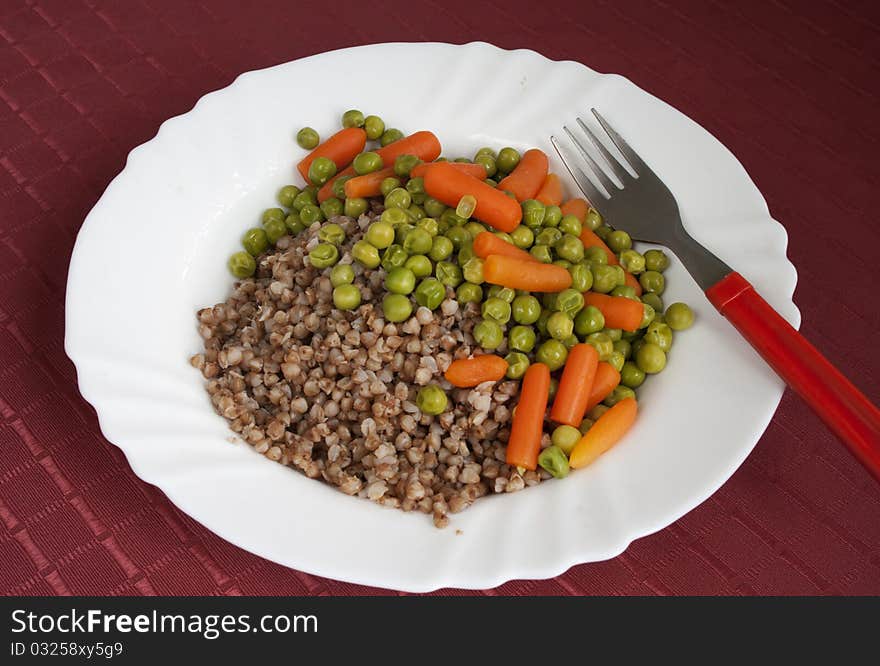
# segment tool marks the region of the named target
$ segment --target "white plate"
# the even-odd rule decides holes
[[[678,336],[666,370],[640,388],[640,416],[630,435],[591,467],[520,493],[482,499],[439,531],[424,514],[407,514],[345,495],[257,455],[247,444],[230,444],[226,422],[212,411],[200,374],[188,365],[188,356],[200,350],[195,310],[225,299],[232,281],[224,264],[244,229],[254,225],[281,185],[293,181],[293,165],[302,154],[293,141],[295,130],[306,124],[329,136],[345,108],[360,108],[407,132],[430,128],[440,137],[446,155],[471,154],[479,146],[539,147],[554,156],[547,137],[595,105],[666,182],[678,199],[686,226],[696,238],[745,275],[783,316],[797,327],[800,315],[791,300],[797,274],[786,258],[786,232],[770,217],[764,200],[736,158],[696,123],[620,76],[599,74],[575,62],[553,62],[532,51],[506,51],[484,43],[463,44],[377,44],[327,53],[240,76],[231,86],[203,97],[189,113],[164,122],[155,138],[131,152],[125,169],[110,185],[82,225],[71,261],[66,304],[66,350],[77,366],[81,393],[96,408],[104,435],[124,451],[138,476],[160,487],[176,505],[228,541],[264,557],[312,574],[415,592],[446,586],[488,588],[514,578],[551,578],[574,564],[606,559],[621,553],[632,540],[663,528],[710,496],[744,460],[768,424],[784,386],[714,310],[687,273],[675,260],[667,273],[666,302],[687,301],[697,313],[697,326]],[[383,75],[401,64],[419,74],[393,83]],[[302,81],[326,82],[303,97]],[[552,170],[565,173],[554,157]]]

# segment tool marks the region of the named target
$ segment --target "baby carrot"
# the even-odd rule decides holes
[[[541,187],[535,196],[536,199],[548,206],[554,205],[558,206],[561,204],[563,195],[562,184],[558,176],[555,174],[550,173],[546,177]]]
[[[644,307],[641,302],[622,296],[613,296],[592,292],[584,292],[584,299],[585,305],[593,305],[601,311],[605,320],[605,325],[609,328],[618,328],[631,332],[638,329],[644,316]]]
[[[364,148],[366,141],[366,132],[360,128],[353,127],[343,129],[338,132],[319,145],[297,164],[297,169],[307,183],[310,164],[318,157],[327,157],[336,164],[338,171],[348,166],[353,160]]]
[[[395,176],[393,167],[387,167],[377,171],[363,175],[354,177],[346,181],[344,186],[345,196],[348,198],[362,198],[378,196],[381,194],[381,183],[386,178]]]
[[[620,382],[620,374],[613,366],[606,362],[599,362],[595,374],[586,407],[585,412],[590,410],[604,400]]]
[[[499,191],[511,191],[519,202],[534,198],[547,176],[549,163],[546,154],[537,149],[530,149],[524,153],[518,164],[510,174],[499,182],[497,187]]]
[[[608,265],[619,265],[619,262],[616,256],[604,242],[604,241],[591,230],[585,227],[583,227],[580,238],[585,248],[594,247],[599,247],[603,249],[608,259]]]
[[[459,171],[447,163],[437,163],[427,170],[424,180],[424,187],[428,195],[449,206],[456,207],[462,197],[467,194],[474,196],[477,202],[473,217],[502,231],[509,232],[516,228],[522,217],[521,207],[517,201],[482,181]]]
[[[484,279],[489,283],[511,288],[539,292],[558,292],[570,287],[572,281],[571,274],[564,268],[551,264],[546,264],[514,257],[493,254],[484,259],[483,270]]]
[[[625,277],[626,285],[630,286],[634,289],[637,296],[641,296],[643,292],[641,285],[636,277],[630,273],[625,271]]]
[[[501,255],[519,258],[534,262],[539,261],[529,253],[502,239],[490,232],[485,231],[477,234],[472,245],[475,254],[480,258],[485,259],[491,255]]]
[[[587,403],[598,365],[598,354],[595,348],[588,344],[581,343],[575,345],[570,351],[567,358],[554,400],[550,416],[553,421],[575,427],[579,426],[584,417]]]
[[[394,161],[399,155],[410,154],[426,162],[430,162],[436,159],[441,151],[441,145],[436,136],[431,131],[420,131],[403,138],[375,151],[381,158],[384,166],[388,167],[393,166]],[[334,181],[341,177],[354,175],[354,168],[348,167],[339,173],[319,190],[317,197],[320,203],[333,196],[332,186]]]
[[[455,162],[449,162],[448,164],[455,169],[475,178],[483,180],[488,176],[484,166],[480,164],[463,163]],[[438,163],[430,162],[425,162],[413,167],[410,173],[410,177],[424,177],[428,170]]]
[[[617,403],[601,416],[578,442],[573,449],[568,462],[572,468],[581,468],[588,465],[618,442],[633,424],[637,414],[637,404],[635,398],[626,398]]]
[[[522,382],[519,401],[516,408],[507,445],[506,458],[507,464],[532,470],[536,469],[543,428],[543,422],[549,395],[550,373],[548,366],[541,363],[534,363],[527,369]]]
[[[486,354],[467,359],[461,359],[453,361],[445,372],[445,378],[454,386],[462,388],[473,387],[487,381],[497,381],[504,377],[508,368],[508,364],[506,360],[498,356],[490,354]]]
[[[589,204],[583,198],[574,198],[576,199],[571,199],[562,204],[561,209],[563,215],[574,215],[580,220],[582,224],[585,222],[587,214],[589,210]]]

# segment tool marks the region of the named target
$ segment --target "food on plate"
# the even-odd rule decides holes
[[[257,225],[243,232],[240,249],[228,258],[228,268],[236,281],[227,300],[198,311],[198,330],[205,348],[190,360],[203,374],[213,406],[242,440],[267,457],[352,494],[392,507],[431,514],[437,527],[484,495],[520,490],[588,465],[624,437],[637,418],[636,390],[667,365],[675,334],[693,325],[694,312],[684,303],[662,304],[668,256],[661,250],[637,251],[625,230],[611,228],[583,198],[566,198],[563,183],[541,150],[480,147],[471,159],[441,157],[441,142],[427,129],[406,136],[377,116],[350,109],[341,114],[341,128],[324,140],[309,126],[296,132],[296,143],[308,152],[295,166],[304,183],[284,185]]]

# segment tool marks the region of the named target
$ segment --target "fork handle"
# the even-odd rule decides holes
[[[772,308],[739,273],[731,272],[705,291],[709,300],[729,321],[785,382],[808,403],[865,467],[880,481],[880,411],[813,346]]]

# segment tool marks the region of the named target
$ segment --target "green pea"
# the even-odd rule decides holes
[[[620,371],[621,377],[621,383],[626,386],[633,389],[637,388],[643,384],[646,377],[645,372],[639,368],[637,364],[628,360],[624,364]]]
[[[344,128],[359,127],[363,127],[365,123],[365,119],[364,115],[360,110],[352,109],[343,113],[341,121]]]
[[[422,177],[417,177],[415,178],[411,178],[407,181],[406,185],[406,189],[412,194],[423,193],[425,192],[424,185],[424,181]]]
[[[513,230],[509,235],[513,244],[520,249],[526,249],[530,247],[534,241],[534,233],[528,226],[520,225]]]
[[[346,198],[344,205],[344,214],[349,217],[356,218],[365,213],[368,207],[368,201],[364,198]]]
[[[390,128],[385,130],[385,131],[380,138],[380,145],[384,147],[404,137],[403,133],[398,129],[394,128]]]
[[[474,338],[479,345],[485,349],[489,350],[497,348],[503,341],[503,329],[498,323],[490,319],[483,319],[474,327],[473,332]]]
[[[326,219],[329,219],[344,214],[344,203],[338,198],[334,197],[330,197],[320,204],[320,208]]]
[[[446,261],[439,261],[435,267],[435,275],[440,282],[444,285],[455,288],[462,282],[463,278],[461,269],[457,264]]]
[[[280,208],[271,208],[264,211],[261,218],[261,221],[263,225],[270,221],[278,221],[283,222],[286,216],[284,210]]]
[[[477,150],[474,156],[474,162],[479,157],[483,155],[487,155],[495,159],[497,155],[496,151],[490,147],[484,146]]]
[[[628,285],[619,285],[614,288],[610,293],[611,296],[622,297],[627,298],[633,300],[640,301],[640,299],[636,296],[635,289]]]
[[[403,242],[403,248],[410,254],[427,254],[432,249],[433,243],[433,239],[429,233],[423,229],[414,228],[405,235]]]
[[[602,402],[609,407],[613,406],[622,400],[628,398],[636,398],[635,393],[630,387],[619,385],[612,390],[612,391]]]
[[[585,249],[585,260],[590,262],[593,266],[600,265],[608,265],[608,256],[603,248],[593,246]]]
[[[521,295],[515,297],[511,305],[513,320],[518,323],[527,325],[535,323],[541,314],[541,305],[536,297],[529,295]]]
[[[644,253],[646,269],[649,271],[663,272],[668,268],[670,261],[667,255],[662,250],[652,249]]]
[[[326,268],[335,264],[338,260],[339,256],[339,252],[335,245],[328,243],[320,243],[309,252],[310,263],[317,268]]]
[[[483,267],[484,261],[478,257],[472,257],[466,261],[462,268],[462,272],[464,279],[473,284],[480,284],[484,282]]]
[[[569,472],[569,462],[566,453],[558,446],[552,445],[541,451],[538,457],[538,465],[551,474],[554,478],[561,479],[567,476]]]
[[[395,189],[401,187],[402,183],[400,179],[393,177],[386,177],[381,181],[380,186],[380,191],[383,197]]]
[[[365,235],[365,240],[378,249],[383,249],[388,247],[393,243],[395,234],[394,227],[390,224],[381,220],[370,225]]]
[[[477,256],[476,255],[473,249],[472,243],[469,242],[461,247],[458,252],[457,257],[458,262],[461,267],[471,259]]]
[[[585,340],[585,342],[595,348],[601,361],[607,361],[610,356],[613,352],[613,341],[606,333],[600,332],[588,334]]]
[[[499,150],[496,160],[497,168],[506,173],[510,173],[519,163],[520,159],[520,155],[518,151],[511,147],[506,147]]]
[[[542,293],[541,298],[542,304],[544,308],[550,311],[556,311],[559,309],[556,307],[558,298],[558,293],[554,292],[547,293]]]
[[[604,241],[606,241],[609,235],[612,233],[613,229],[607,225],[603,225],[593,231],[598,237]]]
[[[537,228],[542,225],[546,212],[546,208],[543,203],[534,199],[527,199],[521,203],[522,211],[522,223],[531,228]]]
[[[543,222],[543,227],[558,227],[563,217],[563,215],[560,207],[555,205],[546,206]]]
[[[363,126],[368,140],[379,140],[385,130],[385,125],[381,117],[374,115],[369,115],[364,118]]]
[[[531,352],[536,342],[536,334],[531,326],[517,325],[511,328],[508,335],[508,346],[511,350],[523,352]]]
[[[407,295],[411,293],[415,288],[416,278],[415,274],[409,269],[404,267],[397,267],[391,269],[387,274],[384,283],[385,289],[392,293]]]
[[[622,329],[616,328],[604,328],[601,332],[608,336],[613,342],[615,342],[622,339]]]
[[[458,252],[462,247],[462,246],[471,242],[472,238],[469,232],[461,226],[451,226],[444,235],[452,241],[454,249]]]
[[[497,188],[497,181],[491,178],[487,178],[484,180],[485,184],[489,185],[490,187]]]
[[[320,142],[319,134],[312,127],[304,127],[297,132],[296,139],[297,144],[302,148],[308,150],[314,149]]]
[[[487,231],[486,227],[477,222],[473,221],[469,221],[464,224],[464,227],[468,232],[472,238],[476,238],[478,234]]]
[[[552,312],[543,308],[541,312],[535,323],[535,326],[539,333],[539,337],[545,338],[550,337],[548,333],[546,324],[549,317]]]
[[[552,264],[561,267],[567,270],[573,265],[570,261],[563,259],[557,259],[552,262]]]
[[[556,295],[555,304],[555,309],[566,314],[573,319],[580,312],[584,305],[584,298],[581,292],[570,288],[564,290]]]
[[[643,317],[639,327],[641,329],[646,327],[654,321],[656,317],[656,313],[654,309],[649,305],[647,303],[643,303]]]
[[[588,418],[584,418],[581,422],[580,426],[579,426],[578,430],[582,435],[587,433],[586,432],[590,429],[594,423],[594,421]]]
[[[352,166],[356,174],[363,175],[377,171],[383,168],[383,162],[381,156],[374,152],[370,151],[360,153],[353,159]]]
[[[588,211],[584,222],[585,226],[594,232],[603,225],[603,220],[598,211],[591,207]]]
[[[535,238],[535,245],[545,245],[552,246],[563,237],[563,233],[557,228],[544,228],[539,232],[538,232]]]
[[[593,283],[592,287],[593,291],[600,293],[609,293],[617,284],[618,276],[614,266],[602,265],[596,265],[594,264],[592,268],[593,279]]]
[[[429,254],[430,258],[435,261],[442,261],[448,258],[453,253],[454,249],[452,241],[444,236],[434,236]]]
[[[279,190],[277,198],[279,203],[286,208],[293,208],[293,201],[300,192],[299,188],[295,185],[286,185]]]
[[[623,339],[621,336],[621,338],[613,342],[613,347],[614,351],[620,353],[625,359],[629,359],[631,355],[631,344],[629,340]]]
[[[392,244],[383,252],[381,265],[388,272],[395,268],[403,267],[409,256],[402,246],[396,244]]]
[[[555,398],[558,391],[559,384],[559,380],[555,377],[551,377],[549,388],[548,403],[551,404]]]
[[[427,197],[423,205],[423,206],[428,216],[439,219],[447,208],[443,203],[431,197]]]
[[[626,271],[632,274],[638,274],[644,271],[646,266],[645,257],[635,250],[627,249],[620,252],[620,264]]]
[[[663,276],[660,272],[648,270],[640,275],[639,282],[642,287],[645,291],[654,293],[661,295],[665,288],[665,280]]]
[[[384,318],[389,321],[395,323],[403,321],[409,318],[412,313],[412,303],[406,295],[390,293],[383,298],[382,307]]]
[[[588,305],[579,312],[574,321],[575,331],[579,336],[584,337],[602,330],[605,324],[604,316],[600,310],[594,306]]]
[[[483,297],[483,291],[480,285],[469,282],[464,282],[456,289],[456,298],[461,304],[472,302],[479,303]]]
[[[415,291],[415,298],[418,304],[434,311],[441,304],[445,297],[446,292],[445,287],[440,281],[434,278],[428,277],[421,281]]]
[[[523,353],[514,351],[509,353],[505,356],[505,361],[509,364],[506,373],[506,377],[510,379],[519,379],[523,377],[530,364],[528,357]]]
[[[266,231],[261,228],[251,228],[244,233],[241,241],[244,248],[247,252],[253,256],[258,256],[267,250],[269,246],[269,240]]]
[[[412,203],[412,198],[410,193],[406,189],[398,187],[391,191],[385,196],[384,205],[387,208],[395,207],[405,209],[409,208]]]
[[[587,412],[587,416],[594,422],[599,420],[599,418],[611,408],[603,404],[597,405]]]
[[[296,235],[306,228],[302,222],[298,212],[294,208],[287,216],[284,222],[290,235]]]
[[[558,227],[563,233],[570,234],[576,237],[579,237],[582,231],[582,226],[580,221],[575,215],[565,215],[560,221]]]
[[[577,236],[566,233],[553,246],[555,251],[558,256],[573,263],[578,263],[584,259],[584,249],[583,244]]]
[[[667,352],[670,350],[673,342],[673,336],[672,329],[665,323],[653,321],[647,328],[643,339],[648,343],[656,344],[662,351]]]
[[[564,344],[557,339],[550,339],[543,342],[538,348],[536,354],[536,360],[547,365],[551,372],[556,370],[563,366],[568,355],[568,351]]]
[[[467,222],[457,215],[454,207],[446,207],[441,215],[439,220],[444,221],[451,227],[461,227]]]
[[[377,248],[365,241],[361,240],[356,242],[352,248],[352,258],[360,263],[365,267],[372,269],[377,268],[380,264],[380,256]]]
[[[549,246],[542,244],[532,245],[529,251],[532,256],[542,263],[551,263],[553,259]]]
[[[581,438],[581,433],[578,429],[568,425],[561,425],[555,428],[551,436],[552,445],[559,448],[565,455],[569,455]]]
[[[313,204],[309,204],[303,206],[299,213],[301,221],[307,226],[324,220],[324,215],[322,210],[317,206]]]
[[[343,284],[333,288],[332,297],[335,307],[340,310],[353,310],[359,307],[361,303],[362,296],[358,287],[353,284]]]
[[[437,385],[431,384],[419,389],[416,398],[416,404],[422,413],[430,415],[436,415],[440,414],[446,410],[448,403],[448,398],[444,391]]]
[[[336,177],[332,182],[331,188],[333,196],[343,201],[346,199],[344,184],[354,176],[345,175]]]
[[[415,255],[408,258],[403,266],[408,269],[414,274],[416,278],[422,278],[430,275],[433,271],[433,266],[430,260],[424,255]]]
[[[493,285],[489,290],[488,295],[490,297],[500,298],[511,305],[517,294],[515,290],[497,285]]]
[[[410,154],[403,154],[396,157],[394,163],[393,168],[396,175],[402,178],[410,176],[411,169],[421,163],[420,159],[414,155]]]
[[[322,156],[317,158],[311,162],[308,172],[309,180],[312,183],[319,186],[323,185],[336,174],[337,169],[336,165],[331,159]]]
[[[314,205],[317,203],[314,195],[311,191],[303,190],[294,198],[292,206],[294,210],[300,211],[305,205]]]
[[[651,292],[647,292],[642,294],[641,299],[643,303],[649,305],[653,308],[655,312],[663,312],[663,304],[662,300],[658,294]]]
[[[401,225],[406,224],[411,220],[404,209],[398,208],[388,208],[381,213],[379,223],[385,224],[391,226],[393,229]]]
[[[487,177],[491,178],[497,171],[496,159],[493,156],[486,154],[475,156],[474,162],[483,166],[486,172]]]
[[[572,335],[574,328],[574,322],[565,312],[553,312],[547,320],[547,331],[551,337],[560,340],[564,340]]]
[[[675,331],[686,330],[692,326],[694,319],[694,314],[690,307],[686,304],[681,302],[677,302],[670,305],[665,312],[665,321],[669,328]]]
[[[660,347],[655,344],[648,342],[644,342],[635,353],[635,357],[636,363],[639,369],[648,374],[655,374],[661,372],[664,368],[666,364],[666,354]]]
[[[505,232],[497,231],[491,233],[499,238],[512,245],[513,245],[513,241],[511,236]]]
[[[338,287],[342,285],[353,283],[355,276],[353,268],[350,264],[337,264],[331,269],[330,278],[331,283],[334,287]]]
[[[318,238],[322,241],[328,242],[338,246],[344,242],[346,237],[345,232],[339,224],[331,223],[323,226],[318,233]]]
[[[279,239],[287,234],[287,227],[283,221],[274,218],[264,222],[263,227],[266,233],[269,243],[274,245]]]
[[[240,279],[246,278],[252,276],[256,270],[256,263],[251,254],[245,251],[240,251],[231,255],[228,261],[228,267],[233,276]]]
[[[490,297],[483,303],[481,311],[482,315],[485,319],[490,319],[504,325],[510,320],[511,314],[511,305],[502,299],[495,297]]]
[[[607,362],[619,372],[620,372],[624,364],[626,359],[622,353],[617,351],[612,351],[608,358],[606,362]]]
[[[569,269],[572,279],[572,288],[579,292],[586,292],[593,286],[593,276],[591,270],[585,263],[581,262],[572,265]]]
[[[632,247],[632,242],[631,238],[627,232],[621,230],[617,230],[609,233],[606,243],[613,252],[618,253],[628,250]]]
[[[616,280],[615,286],[626,286],[626,274],[622,267],[618,265],[614,265],[610,267],[614,272]]]
[[[637,356],[638,352],[646,343],[643,338],[637,338],[631,342],[632,348],[632,359],[635,360]]]
[[[562,341],[565,346],[569,351],[576,345],[580,343],[580,341],[576,335],[572,334],[566,338],[562,340]]]

